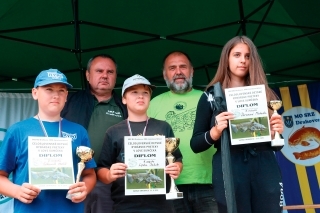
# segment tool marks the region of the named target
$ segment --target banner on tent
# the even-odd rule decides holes
[[[284,188],[284,194],[286,205],[301,205],[320,204],[320,130],[320,116],[319,112],[320,108],[320,102],[316,101],[319,99],[320,83],[294,86],[290,87],[283,87],[276,90],[283,103],[282,115],[284,122],[284,129],[283,136],[286,142],[281,152],[277,152],[276,154],[282,173]],[[320,209],[308,209],[306,210],[291,210],[290,213],[320,213]]]

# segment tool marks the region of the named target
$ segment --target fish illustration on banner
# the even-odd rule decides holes
[[[283,190],[285,201],[285,205],[307,205],[320,204],[320,117],[320,102],[318,102],[320,87],[320,83],[313,83],[313,84],[293,86],[289,87],[282,87],[278,89],[274,89],[283,102],[283,108],[280,112],[283,118],[284,128],[282,135],[285,140],[285,144],[280,152],[276,152],[276,156],[282,173],[283,183]],[[320,213],[320,209],[316,209],[308,208],[309,209],[290,210],[289,213]]]

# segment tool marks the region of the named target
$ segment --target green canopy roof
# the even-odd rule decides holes
[[[197,87],[205,86],[214,75],[223,45],[232,37],[243,34],[253,39],[263,60],[268,80],[271,87],[276,87],[294,84],[300,84],[320,80],[320,22],[319,14],[320,0],[301,1],[275,0],[256,0],[252,1],[232,0],[217,1],[209,0],[164,0],[160,1],[140,0],[133,1],[125,0],[110,1],[92,0],[48,0],[44,1],[36,0],[6,0],[0,2],[0,91],[7,91],[32,88],[35,77],[42,69],[57,68],[66,74],[70,82],[76,88],[83,88],[84,82],[84,73],[88,59],[97,54],[102,53],[111,54],[118,62],[118,74],[117,87],[121,87],[124,79],[137,73],[146,77],[154,84],[166,88],[162,76],[162,62],[164,55],[173,50],[181,50],[186,52],[190,55],[195,69],[194,84]]]

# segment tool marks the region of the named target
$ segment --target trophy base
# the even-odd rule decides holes
[[[171,193],[167,193],[166,196],[166,200],[180,199],[183,198],[183,192],[169,192]]]
[[[284,146],[284,139],[273,139],[271,142],[271,146]]]
[[[66,197],[66,198],[71,200],[72,198],[72,197],[76,196],[80,194],[80,192],[76,192],[78,193],[71,194],[67,194]]]

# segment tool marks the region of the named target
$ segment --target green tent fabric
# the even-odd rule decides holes
[[[85,81],[83,75],[88,59],[94,55],[101,53],[108,53],[115,57],[118,63],[118,76],[117,87],[121,87],[124,79],[137,73],[147,77],[153,83],[161,87],[154,92],[159,93],[167,90],[162,77],[162,62],[164,55],[173,50],[181,50],[186,52],[190,55],[195,69],[194,80],[195,87],[203,88],[215,74],[222,47],[232,36],[244,34],[253,39],[263,60],[268,80],[271,87],[277,87],[310,82],[320,80],[320,24],[319,14],[320,0],[299,1],[277,0],[257,0],[253,1],[233,0],[218,1],[206,0],[164,0],[160,1],[138,0],[134,1],[122,0],[115,1],[83,0],[48,0],[44,1],[34,0],[6,0],[0,2],[0,91],[17,91],[23,89],[29,90],[32,86],[35,76],[42,70],[50,68],[57,68],[66,74],[70,82],[77,89],[82,89]]]

